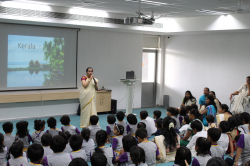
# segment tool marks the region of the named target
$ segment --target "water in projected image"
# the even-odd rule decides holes
[[[9,87],[26,87],[49,86],[59,86],[64,74],[64,38],[40,37],[30,36],[26,36],[8,35],[8,62],[7,85]]]

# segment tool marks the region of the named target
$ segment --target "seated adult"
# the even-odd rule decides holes
[[[183,100],[181,105],[182,107],[187,106],[191,106],[192,104],[196,104],[196,98],[194,97],[193,96],[191,92],[190,91],[186,91],[185,94],[185,96]]]
[[[155,137],[155,142],[157,145],[161,155],[161,159],[157,161],[157,165],[159,163],[173,162],[175,159],[175,155],[177,150],[180,146],[180,139],[179,135],[175,132],[175,125],[176,123],[174,119],[169,116],[168,116],[166,117],[165,117],[162,124],[163,126],[163,130],[162,135],[158,136]]]
[[[206,98],[206,103],[205,105],[201,107],[200,111],[199,111],[203,118],[203,122],[204,126],[208,126],[208,124],[206,118],[207,115],[213,115],[215,117],[215,121],[216,121],[216,117],[217,109],[216,105],[214,101],[214,97],[210,95],[209,94]]]
[[[232,108],[231,112],[234,114],[242,113],[243,112],[248,112],[249,114],[250,110],[246,108],[248,107],[249,109],[250,105],[249,103],[250,97],[250,77],[249,75],[246,79],[246,84],[244,84],[236,91],[230,95],[230,98],[232,105],[231,109]],[[234,96],[235,95],[237,96]]]
[[[216,95],[214,91],[210,91],[209,95],[213,96],[214,98],[214,102],[216,103],[217,109],[218,110],[219,110],[221,103],[216,97]],[[217,113],[218,113],[218,112],[217,111]]]
[[[210,88],[205,87],[203,93],[203,94],[199,99],[200,108],[204,105],[206,104],[206,96],[209,95],[210,90],[208,89]]]
[[[228,118],[231,117],[232,117],[232,113],[229,111],[229,107],[225,104],[221,104],[220,108],[218,109],[218,113],[220,113],[216,116],[217,122],[217,126],[219,126],[220,122],[223,121],[228,121]]]

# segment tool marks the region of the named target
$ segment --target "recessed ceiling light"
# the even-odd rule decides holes
[[[160,2],[154,1],[145,0],[141,0],[141,3],[152,5],[158,6],[165,5],[170,5],[172,4]],[[130,2],[140,2],[137,0],[125,0],[123,1]]]

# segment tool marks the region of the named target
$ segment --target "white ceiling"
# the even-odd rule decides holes
[[[166,17],[191,17],[212,15],[217,14],[215,15],[220,15],[224,13],[234,13],[239,7],[238,0],[142,0],[141,7],[141,12],[146,14],[150,14],[153,10],[156,16]],[[25,0],[25,2],[29,2],[45,3],[56,6],[71,7],[82,7],[91,9],[95,9],[102,10],[113,13],[119,13],[135,15],[135,11],[138,11],[139,4],[137,0],[35,0],[29,1],[31,0]],[[243,1],[241,8],[245,10],[246,13],[250,11],[250,0],[240,0]],[[218,9],[225,10],[232,10],[230,11],[225,11],[222,13],[211,13],[211,12],[220,10]],[[196,10],[204,10],[202,11],[208,10],[208,12],[200,12]]]

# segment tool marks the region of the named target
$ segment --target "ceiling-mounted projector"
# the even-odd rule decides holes
[[[149,18],[135,17],[126,17],[128,18],[124,18],[124,24],[128,25],[135,24],[139,25],[142,24],[150,25],[154,24],[154,20],[155,21],[153,18]]]

